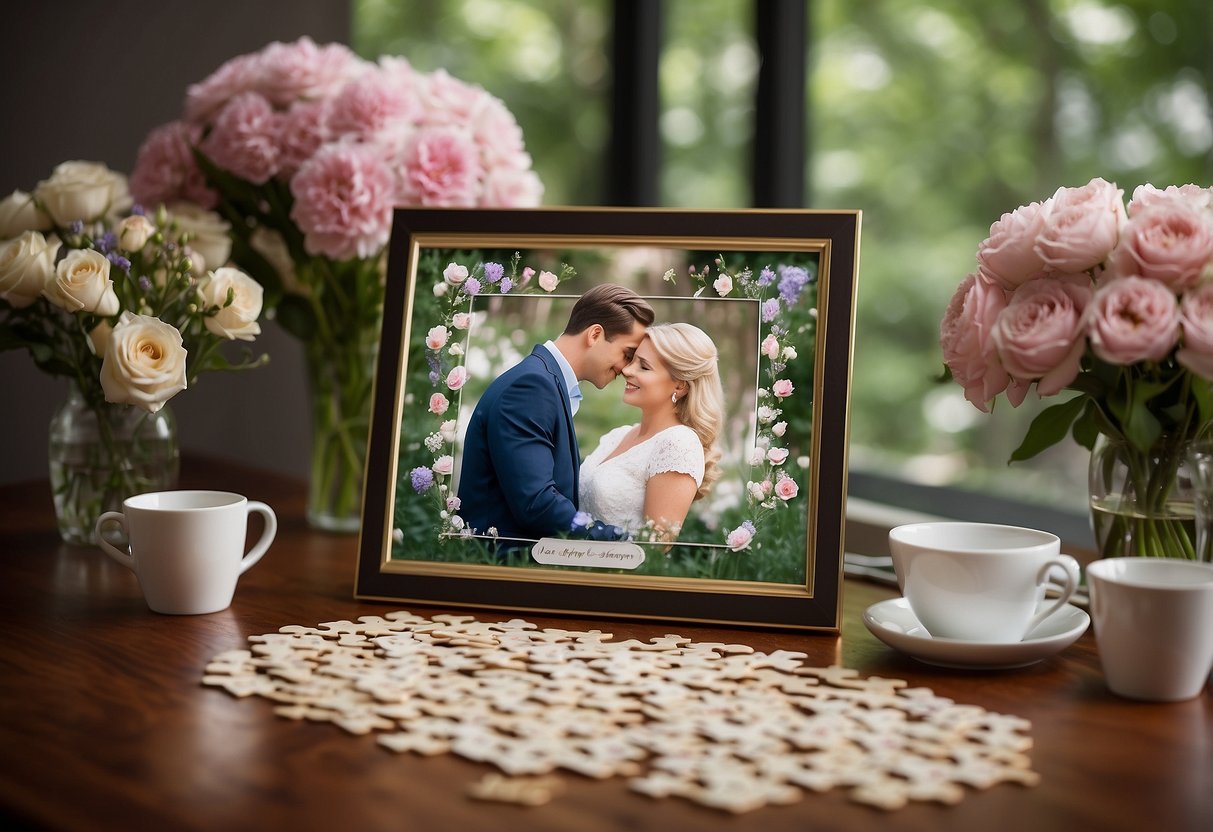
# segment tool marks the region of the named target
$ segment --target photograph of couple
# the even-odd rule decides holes
[[[538,541],[556,538],[635,544],[644,550],[643,563],[625,570],[630,574],[801,584],[808,570],[809,507],[816,337],[816,255],[811,253],[734,252],[728,255],[675,249],[610,247],[569,252],[421,249],[410,303],[389,555],[394,562],[418,561],[605,573],[608,569],[575,565],[544,566],[531,550]]]
[[[476,532],[492,531],[494,547],[528,546],[534,539],[570,534],[599,540],[642,539],[663,542],[676,540],[693,501],[703,498],[719,475],[716,442],[723,420],[723,398],[715,343],[703,330],[687,322],[656,322],[653,307],[630,288],[608,283],[589,288],[575,303],[562,334],[535,347],[527,357],[492,382],[476,404],[465,435],[457,495],[463,520]],[[636,409],[637,422],[613,427],[583,460],[573,422],[582,400],[581,383],[588,383],[601,390],[622,377],[622,401]]]

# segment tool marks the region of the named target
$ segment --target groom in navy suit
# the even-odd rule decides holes
[[[459,485],[460,515],[478,535],[495,530],[499,538],[535,539],[571,533],[578,506],[580,455],[572,420],[582,397],[578,382],[589,381],[600,390],[622,373],[655,316],[650,305],[628,288],[604,283],[584,293],[575,304],[563,334],[534,348],[529,356],[494,380],[477,403],[466,432]]]

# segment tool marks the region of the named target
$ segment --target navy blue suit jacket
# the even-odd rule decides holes
[[[532,539],[568,533],[578,506],[580,458],[567,389],[558,362],[544,346],[536,346],[531,354],[492,382],[476,405],[465,435],[458,492],[461,503],[459,514],[478,533],[485,533],[494,526],[500,536]]]

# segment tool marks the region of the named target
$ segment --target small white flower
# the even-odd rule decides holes
[[[798,357],[797,351],[794,347],[789,345],[783,348],[782,357],[785,362],[793,360]]]
[[[448,285],[445,283],[436,283],[433,288],[433,292],[436,297],[442,297],[446,295],[448,291]]]
[[[392,534],[392,536],[394,543],[399,544],[403,543],[404,537],[403,530],[399,528],[394,528]]]

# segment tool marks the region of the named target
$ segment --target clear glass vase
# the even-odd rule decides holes
[[[1208,560],[1210,518],[1206,512],[1197,513],[1198,490],[1194,485],[1187,438],[1164,435],[1145,453],[1125,441],[1101,435],[1093,448],[1089,471],[1091,521],[1099,555],[1103,557],[1145,556]]]
[[[370,416],[372,384],[377,343],[377,332],[356,336],[339,352],[328,352],[316,344],[308,344],[307,361],[312,418],[312,443],[307,520],[312,527],[331,532],[356,533],[360,527],[363,488]]]
[[[170,489],[176,486],[179,468],[179,451],[176,424],[168,405],[154,414],[133,406],[102,402],[90,404],[76,386],[71,385],[67,398],[52,417],[49,429],[49,473],[58,529],[64,542],[81,545],[96,545],[94,523],[102,512],[120,510],[126,497],[145,492]]]

